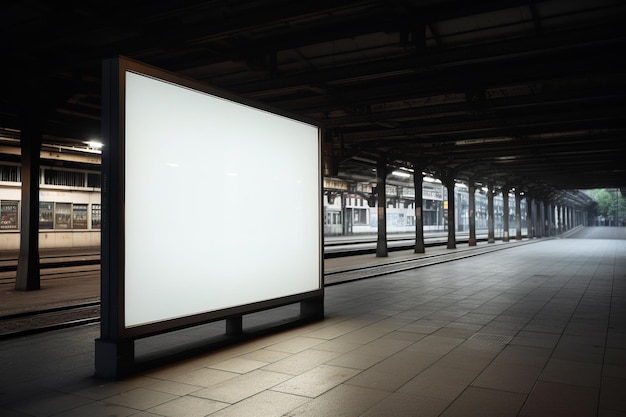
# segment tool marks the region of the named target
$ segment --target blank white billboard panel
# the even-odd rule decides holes
[[[321,289],[320,151],[318,127],[309,124],[128,70],[125,74],[124,131],[124,322],[126,328],[225,309]]]

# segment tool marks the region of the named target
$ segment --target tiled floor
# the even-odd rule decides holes
[[[0,415],[4,417],[25,416],[91,417],[110,416],[161,416],[184,417],[207,416],[498,416],[544,417],[549,416],[626,416],[626,240],[596,240],[550,239],[465,259],[328,287],[326,291],[326,320],[253,340],[156,369],[117,382],[93,378],[93,349],[99,326],[95,325],[0,341]]]

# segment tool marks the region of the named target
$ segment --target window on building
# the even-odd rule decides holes
[[[360,209],[357,208],[353,209],[353,224],[356,225],[366,225],[367,223],[367,209]]]
[[[74,187],[85,187],[85,173],[83,172],[56,170],[45,169],[44,172],[44,184],[49,185],[67,186]]]
[[[19,201],[2,201],[0,204],[0,230],[16,230],[19,228],[18,221],[18,213]]]
[[[5,165],[0,165],[0,181],[9,182],[21,182],[21,171],[19,166]]]
[[[72,203],[55,203],[55,218],[54,229],[71,229],[71,211]]]
[[[74,204],[72,207],[72,229],[87,229],[87,204]]]
[[[54,220],[53,213],[54,203],[48,202],[40,202],[39,215],[39,229],[53,229],[54,225]]]
[[[101,175],[98,173],[88,173],[87,176],[87,186],[91,188],[101,188]]]
[[[92,204],[92,213],[91,228],[94,229],[100,229],[101,227],[101,204]]]

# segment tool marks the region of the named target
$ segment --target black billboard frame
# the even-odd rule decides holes
[[[103,144],[102,163],[101,288],[101,335],[95,342],[95,376],[110,379],[122,378],[154,365],[180,357],[180,353],[173,356],[166,354],[149,363],[137,361],[135,355],[135,340],[221,320],[225,321],[225,337],[203,347],[202,351],[240,341],[254,336],[254,332],[244,332],[242,319],[244,315],[300,302],[300,313],[297,317],[284,320],[274,326],[276,330],[286,325],[302,323],[324,319],[323,250],[323,227],[319,226],[319,288],[315,290],[197,314],[127,328],[124,323],[124,290],[125,242],[124,238],[125,146],[124,128],[125,124],[125,73],[129,71],[164,81],[298,121],[317,126],[315,121],[237,96],[231,93],[156,67],[122,56],[102,61],[102,138]],[[318,134],[318,205],[319,221],[322,222],[322,188],[323,178],[321,134]],[[268,331],[267,327],[258,333],[262,334]]]

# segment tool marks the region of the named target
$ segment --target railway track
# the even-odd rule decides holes
[[[94,323],[100,321],[100,302],[87,302],[77,304],[35,311],[24,312],[0,317],[0,340],[40,332]]]
[[[5,315],[0,315],[0,340],[40,332],[98,322],[100,318],[100,302],[91,300],[72,304],[54,305],[44,309],[23,311],[5,311]],[[40,261],[40,277],[42,282],[65,279],[97,278],[100,274],[100,254],[84,254],[78,256],[74,255],[70,256],[63,255],[42,257]],[[17,267],[17,258],[0,259],[0,289],[13,289],[15,283]]]
[[[379,265],[371,265],[336,271],[327,271],[324,275],[325,286],[333,285],[351,281],[379,276],[429,266],[484,254],[534,242],[534,241],[515,241],[505,245],[498,245],[470,248],[447,253],[423,256],[415,259],[407,259],[390,262],[385,262]]]
[[[40,262],[40,274],[41,280],[60,278],[76,277],[99,274],[100,268],[100,255],[88,255],[90,256],[70,257],[52,257],[42,258]],[[11,259],[9,260],[0,260],[0,285],[5,284],[15,284],[17,265],[17,260]]]
[[[89,300],[72,304],[55,306],[41,310],[18,312],[0,315],[0,340],[40,332],[99,322],[100,318],[100,301]],[[422,257],[415,259],[402,260],[335,271],[326,271],[324,278],[326,286],[408,270],[478,255],[532,242],[531,240],[503,245],[496,245]],[[90,256],[51,260],[41,263],[41,280],[47,280],[73,278],[98,278],[100,273],[100,261],[99,256]],[[0,288],[11,288],[15,281],[16,260],[12,268],[5,262],[0,264]]]

